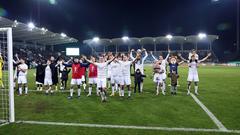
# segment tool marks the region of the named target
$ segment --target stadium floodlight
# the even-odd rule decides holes
[[[95,43],[99,42],[100,38],[99,37],[95,37],[92,39]]]
[[[173,36],[169,34],[165,36],[167,37],[166,38],[169,40],[170,40],[174,37]]]
[[[122,39],[124,41],[128,41],[129,39],[129,37],[127,36],[123,36]]]
[[[207,37],[208,36],[204,33],[199,33],[198,36],[199,39],[203,39]]]
[[[16,21],[15,19],[14,22],[12,26],[13,27],[17,27],[18,23],[17,19]]]
[[[31,30],[35,28],[35,26],[33,22],[29,22],[28,24],[28,28]]]
[[[40,29],[42,30],[42,34],[44,34],[49,30],[43,27]]]
[[[64,38],[68,36],[64,33],[59,34]]]

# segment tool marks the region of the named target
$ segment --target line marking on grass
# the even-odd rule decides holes
[[[203,103],[197,98],[194,94],[190,93],[191,96],[194,100],[206,113],[212,120],[216,125],[219,129],[219,130],[224,131],[228,131],[228,130],[217,118]]]
[[[240,133],[240,130],[227,130],[213,129],[195,128],[178,128],[160,127],[142,126],[135,126],[117,125],[99,124],[92,124],[74,123],[57,122],[53,122],[35,121],[17,121],[16,123],[30,124],[43,125],[48,125],[63,126],[67,126],[84,127],[101,128],[108,128],[125,129],[132,129],[149,130],[154,130],[171,131],[176,131],[193,132],[216,132],[233,133]]]

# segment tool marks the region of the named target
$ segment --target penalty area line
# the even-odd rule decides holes
[[[203,103],[197,98],[194,94],[190,93],[191,96],[194,100],[203,110],[211,119],[219,129],[219,130],[224,131],[228,131],[228,130],[217,118]]]
[[[194,128],[178,128],[160,127],[142,126],[134,126],[128,125],[130,126],[124,125],[117,125],[99,124],[91,124],[77,123],[73,123],[57,122],[53,122],[35,121],[17,121],[16,123],[30,124],[43,125],[63,126],[70,126],[81,127],[98,128],[106,128],[123,129],[132,129],[149,130],[153,130],[170,131],[176,131],[193,132],[217,132],[234,133],[240,133],[240,130],[228,130],[212,129]]]

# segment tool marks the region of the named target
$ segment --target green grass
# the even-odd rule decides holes
[[[171,96],[169,93],[169,86],[167,96],[155,96],[154,85],[150,76],[152,70],[148,67],[145,72],[149,75],[146,79],[144,85],[144,93],[133,95],[133,99],[129,100],[125,99],[121,100],[118,96],[108,98],[110,102],[104,103],[100,103],[100,98],[95,96],[87,98],[84,92],[80,100],[76,98],[72,100],[67,100],[68,93],[58,93],[53,96],[46,96],[42,93],[31,92],[28,96],[15,96],[15,102],[16,120],[28,120],[45,121],[66,122],[85,123],[104,124],[127,125],[150,126],[173,127],[198,128],[217,128],[216,126],[206,114],[194,101],[190,96],[186,96],[186,87],[187,67],[181,67],[179,71],[180,76],[179,80],[180,86],[178,91],[181,92],[176,96]],[[200,94],[198,97],[215,115],[228,129],[240,129],[240,119],[239,115],[240,109],[240,102],[239,98],[240,94],[240,68],[230,67],[199,67],[199,74],[200,79],[199,90]],[[14,124],[0,128],[0,132],[8,132],[11,134],[16,134],[20,133],[27,134],[46,134],[57,134],[61,133],[66,134],[77,134],[80,130],[82,134],[92,134],[96,133],[103,134],[157,134],[207,134],[209,133],[179,132],[171,132],[140,130],[114,129],[85,128],[81,127],[72,127],[50,126],[22,124]],[[35,89],[33,70],[29,71],[29,89]],[[54,127],[54,130],[50,131],[50,127]]]

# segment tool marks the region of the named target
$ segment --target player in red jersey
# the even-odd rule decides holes
[[[79,62],[79,59],[78,58],[74,58],[73,63],[71,64],[63,64],[68,67],[72,67],[72,76],[70,90],[70,96],[67,98],[71,99],[73,98],[74,86],[77,86],[78,88],[78,97],[79,99],[81,94],[81,90],[82,80],[81,79],[82,77],[80,73],[81,68],[84,67],[86,67],[90,64],[86,63]]]
[[[89,92],[87,96],[91,96],[92,90],[92,88],[93,84],[97,85],[97,66],[93,64],[90,64],[88,70],[88,77],[89,81],[88,79],[89,87]],[[96,85],[96,92],[97,96],[99,96],[99,92],[100,92],[97,87]],[[94,58],[92,55],[91,60],[92,62],[96,62],[95,56]]]

